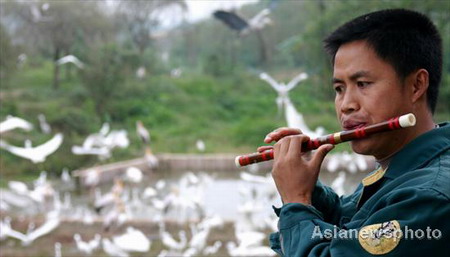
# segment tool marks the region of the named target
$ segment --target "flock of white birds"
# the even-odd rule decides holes
[[[6,216],[0,220],[0,241],[12,238],[20,242],[24,247],[32,244],[38,238],[49,235],[65,221],[74,220],[89,226],[95,222],[101,222],[105,230],[113,231],[120,227],[126,226],[126,231],[106,238],[99,233],[88,240],[77,233],[73,235],[73,243],[80,254],[89,256],[101,251],[111,256],[129,256],[135,253],[148,253],[154,240],[160,240],[164,247],[157,256],[206,256],[216,254],[220,249],[224,250],[231,256],[272,256],[276,254],[267,246],[267,231],[276,231],[277,217],[267,210],[273,204],[280,204],[276,188],[269,172],[264,176],[256,175],[257,165],[251,165],[247,172],[240,172],[240,181],[247,183],[231,190],[238,190],[240,202],[235,204],[237,215],[234,221],[235,240],[208,242],[211,230],[223,228],[225,221],[219,213],[215,213],[206,206],[205,199],[209,187],[214,187],[215,177],[202,172],[186,172],[177,180],[160,179],[156,181],[148,181],[142,171],[135,167],[130,167],[120,176],[116,177],[110,188],[102,188],[99,184],[99,172],[93,168],[86,176],[86,185],[90,188],[86,201],[74,201],[73,190],[66,190],[74,187],[74,179],[67,169],[62,172],[61,178],[58,182],[47,180],[47,174],[44,170],[33,184],[16,181],[8,181],[8,188],[0,188],[0,209],[1,213],[19,213],[30,216],[41,214],[45,214],[45,222],[38,228],[31,222],[26,232],[15,230],[11,225],[12,217]],[[114,148],[127,148],[130,143],[125,130],[111,130],[110,125],[105,122],[98,132],[90,135],[79,145],[71,146],[72,153],[76,155],[96,155],[101,161],[110,158]],[[277,107],[284,112],[288,126],[298,128],[313,137],[324,135],[324,130],[320,127],[311,131],[304,121],[302,114],[297,111],[290,100],[288,94],[299,82],[307,78],[305,73],[300,74],[287,84],[278,82],[265,73],[261,73],[260,78],[267,82],[278,92]],[[340,196],[347,193],[346,174],[343,170],[347,170],[351,173],[368,170],[367,161],[360,155],[345,153],[330,154],[327,158],[326,168],[329,172],[338,174],[330,185]],[[35,163],[43,162],[62,145],[64,136],[60,133],[56,133],[47,142],[33,147],[31,140],[25,140],[24,147],[12,145],[1,138],[0,147],[14,155],[27,159]],[[32,123],[18,117],[8,116],[0,125],[0,135],[14,131],[29,131],[35,128]],[[151,167],[158,166],[158,160],[150,149],[150,134],[141,121],[136,122],[136,131],[145,146],[145,153]],[[157,236],[146,234],[128,223],[137,219],[160,224]],[[190,231],[180,230],[176,236],[167,231],[164,222],[168,219],[173,219],[181,223],[190,222]],[[52,134],[52,128],[41,113],[37,118],[42,134]],[[54,246],[55,256],[63,256],[64,244],[57,242]],[[195,144],[199,152],[205,152],[205,142],[199,139]],[[64,60],[74,62],[73,57]],[[55,183],[59,185],[56,190]]]
[[[103,237],[100,233],[88,240],[82,238],[80,234],[73,234],[73,243],[80,254],[88,256],[100,251],[112,256],[129,256],[135,253],[149,253],[153,240],[160,240],[164,247],[157,256],[203,256],[214,255],[221,249],[225,249],[230,256],[272,256],[276,254],[267,246],[267,231],[276,231],[277,216],[267,210],[273,204],[279,204],[279,197],[269,171],[266,176],[256,175],[251,165],[248,172],[240,172],[240,180],[246,183],[233,190],[238,190],[240,202],[236,204],[237,217],[234,221],[235,236],[236,240],[208,242],[211,230],[223,228],[225,222],[219,213],[214,213],[206,206],[205,197],[208,187],[214,186],[215,178],[205,173],[186,172],[177,180],[160,179],[156,181],[147,181],[142,171],[135,167],[129,167],[121,176],[116,178],[111,188],[100,188],[97,171],[93,169],[88,175],[92,173],[90,182],[85,183],[91,188],[87,202],[74,201],[73,191],[54,188],[55,181],[48,181],[46,171],[42,172],[38,179],[31,185],[18,181],[8,181],[8,188],[0,189],[0,211],[7,213],[20,213],[31,216],[45,213],[46,221],[40,226],[36,228],[32,222],[26,232],[18,231],[11,226],[11,218],[7,216],[0,221],[0,241],[10,238],[20,241],[23,246],[31,245],[37,238],[49,235],[66,220],[78,221],[88,226],[96,222],[102,222],[104,229],[110,231],[126,225],[126,231],[113,236]],[[111,131],[108,124],[104,124],[99,132],[88,136],[81,146],[73,146],[72,151],[76,154],[95,154],[102,158],[107,158],[114,147],[127,147],[129,143],[125,131]],[[37,147],[14,147],[3,141],[0,146],[7,151],[35,162],[43,161],[61,145],[62,135],[57,133],[51,140]],[[364,158],[353,154],[339,153],[328,156],[327,170],[334,173],[346,167],[350,172],[368,169]],[[31,130],[34,126],[29,122],[19,118],[9,116],[0,126],[2,134],[15,129]],[[146,234],[128,223],[134,220],[143,220],[160,224],[159,232],[157,237]],[[190,222],[190,231],[181,230],[176,236],[166,230],[164,223],[168,219],[174,219],[180,222]],[[345,193],[346,172],[340,171],[330,186],[340,195]],[[58,183],[70,187],[75,182],[68,170],[64,170]],[[137,132],[145,143],[150,143],[150,135],[141,122],[137,122]],[[55,256],[63,256],[64,244],[57,242],[54,247]],[[204,142],[200,140],[195,143],[200,151],[204,150]]]

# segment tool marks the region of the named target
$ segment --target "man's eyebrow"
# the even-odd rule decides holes
[[[357,80],[357,79],[362,77],[366,77],[370,76],[370,72],[368,71],[361,70],[356,72],[350,76],[350,80],[355,81],[353,80]]]
[[[332,84],[341,83],[343,83],[343,81],[344,80],[333,77],[332,80]]]
[[[369,71],[361,70],[356,72],[350,76],[350,80],[354,81],[362,77],[366,77],[370,76],[370,72]],[[343,83],[344,81],[345,80],[333,77],[332,80],[332,84],[339,83]]]

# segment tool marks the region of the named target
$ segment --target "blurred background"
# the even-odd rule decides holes
[[[450,119],[450,2],[445,0],[416,1],[408,0],[383,1],[197,0],[163,0],[133,1],[109,0],[83,1],[1,0],[0,45],[0,170],[0,256],[272,256],[267,240],[268,233],[276,230],[276,218],[270,205],[280,205],[270,174],[270,162],[239,169],[234,167],[234,156],[255,151],[269,131],[281,126],[295,126],[316,136],[341,130],[335,116],[330,63],[322,48],[322,39],[345,21],[368,12],[388,8],[407,8],[422,12],[431,18],[441,32],[444,48],[444,68],[435,120],[441,122]],[[351,153],[349,146],[343,143],[335,149],[322,167],[321,180],[342,195],[350,193],[373,166],[373,160]]]

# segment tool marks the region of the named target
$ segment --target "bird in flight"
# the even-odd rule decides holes
[[[35,147],[32,147],[30,140],[25,141],[25,147],[19,147],[11,145],[0,139],[0,148],[2,148],[17,156],[31,160],[33,163],[37,163],[44,162],[47,156],[53,153],[59,148],[63,141],[63,137],[62,133],[58,133],[51,139],[45,143]]]
[[[253,17],[247,20],[239,16],[233,12],[221,10],[214,12],[213,16],[221,21],[231,29],[238,31],[240,36],[246,36],[252,31],[262,30],[266,26],[271,23],[271,19],[267,16],[271,13],[269,8],[265,8]]]

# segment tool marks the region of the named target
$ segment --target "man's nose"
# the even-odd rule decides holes
[[[341,103],[341,107],[340,108],[342,113],[347,114],[351,113],[360,109],[359,100],[360,100],[358,97],[354,89],[348,87],[345,92],[343,99]]]

